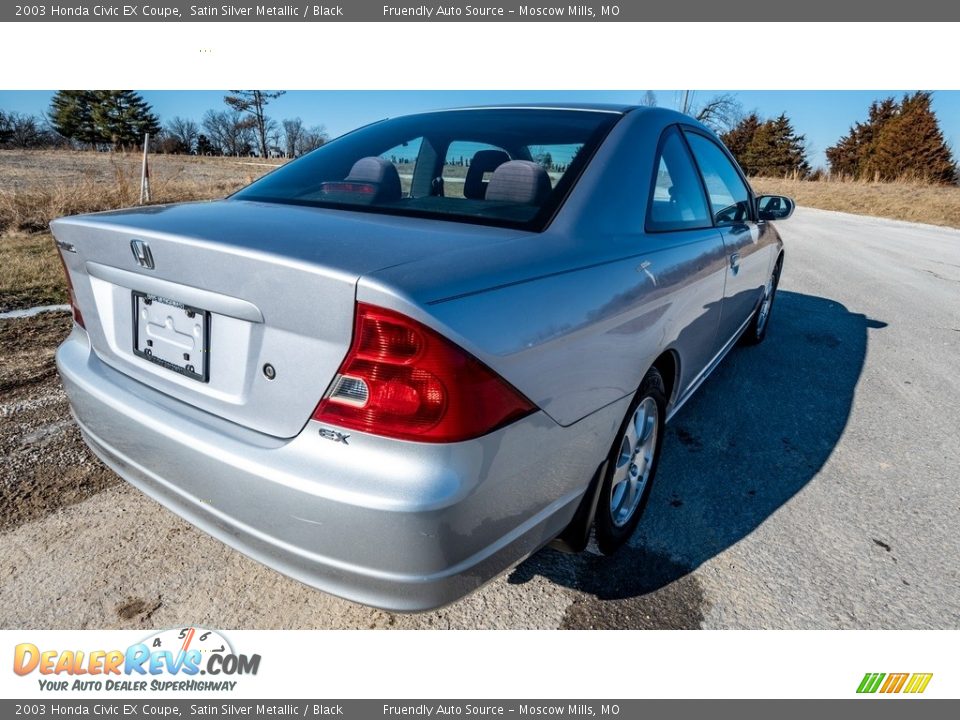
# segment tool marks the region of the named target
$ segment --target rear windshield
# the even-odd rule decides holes
[[[609,112],[547,109],[483,109],[431,113],[383,121],[348,134],[280,168],[232,196],[237,199],[296,204],[463,221],[539,230],[544,228],[601,141],[620,116]]]

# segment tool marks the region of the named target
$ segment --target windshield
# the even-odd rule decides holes
[[[388,120],[354,131],[271,173],[232,196],[236,199],[296,204],[466,221],[538,230],[544,228],[599,144],[621,115],[609,112],[554,109],[511,109],[507,108],[438,112]]]

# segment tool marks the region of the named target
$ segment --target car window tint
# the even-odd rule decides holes
[[[582,143],[574,144],[555,144],[530,146],[524,149],[529,157],[547,170],[552,185],[555,186],[558,180],[573,161],[582,148]]]
[[[344,135],[266,175],[233,195],[232,199],[282,203],[365,212],[473,222],[542,232],[603,140],[622,115],[617,111],[544,108],[484,108],[419,114],[380,121]],[[538,162],[530,150],[541,146],[545,151]],[[579,153],[569,149],[583,146]]]
[[[417,138],[399,144],[380,154],[380,157],[392,163],[397,169],[400,178],[402,197],[409,197],[413,177],[423,138]]]
[[[702,228],[711,226],[710,214],[697,172],[679,132],[673,127],[665,132],[657,164],[657,172],[649,203],[647,229],[653,231],[666,231]]]
[[[501,148],[487,143],[457,140],[450,143],[447,150],[442,172],[443,184],[444,189],[443,194],[447,197],[464,198],[464,187],[471,166],[475,158],[489,157],[488,150],[501,154],[504,158],[509,159],[509,154]],[[481,183],[488,183],[495,167],[488,165],[482,168]]]
[[[750,220],[750,195],[749,190],[732,163],[716,143],[697,133],[687,132],[686,136],[700,169],[709,198],[715,222],[720,225]]]

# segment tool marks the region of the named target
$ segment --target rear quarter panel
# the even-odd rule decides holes
[[[659,354],[669,349],[680,355],[680,386],[692,380],[715,337],[711,327],[700,327],[711,306],[722,298],[725,258],[719,233],[713,229],[689,233],[688,241],[668,245],[642,230],[657,141],[662,129],[678,117],[665,111],[646,111],[628,115],[614,128],[547,231],[409,264],[386,269],[360,279],[357,299],[400,309],[437,328],[497,371],[559,423],[568,426],[600,408],[634,393],[647,369]],[[698,358],[688,367],[684,358]]]

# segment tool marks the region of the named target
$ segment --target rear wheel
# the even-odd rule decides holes
[[[763,341],[767,332],[778,285],[782,263],[782,259],[778,259],[777,263],[764,288],[763,296],[750,324],[742,336],[742,342],[747,345],[756,345]]]
[[[626,542],[635,530],[647,503],[659,460],[664,431],[666,405],[667,401],[663,379],[656,368],[652,368],[645,377],[611,448],[607,470],[600,492],[595,519],[595,531],[598,548],[605,554],[611,554]]]

